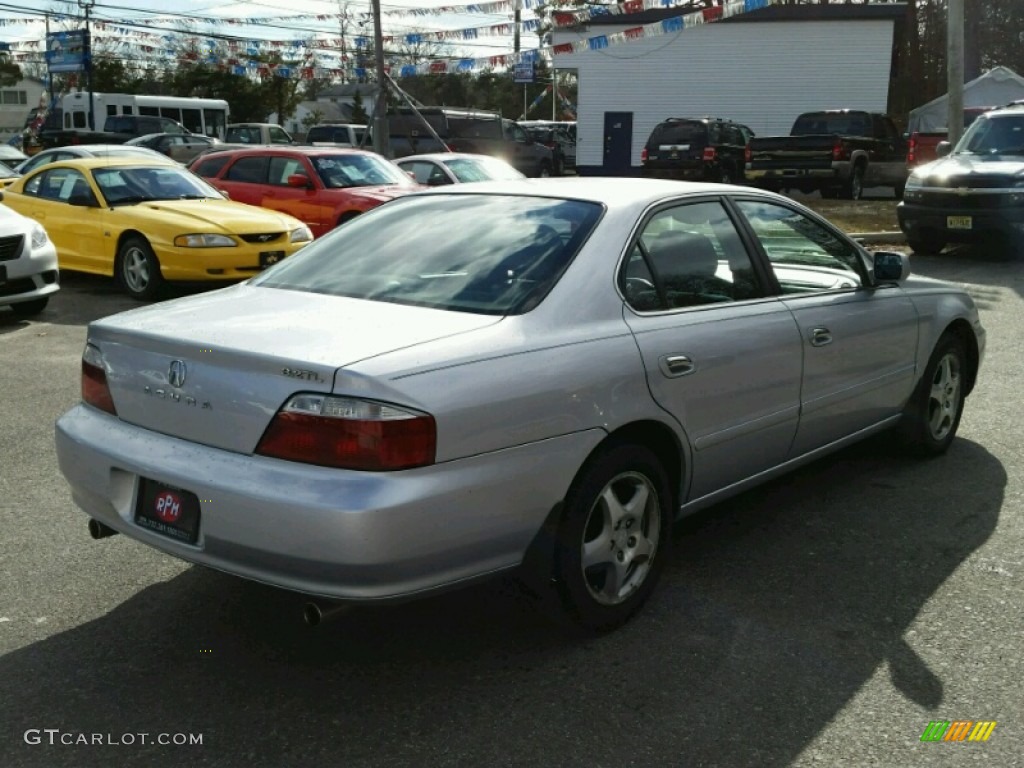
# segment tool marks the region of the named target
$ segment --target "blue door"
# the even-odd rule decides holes
[[[632,134],[633,112],[606,112],[604,116],[603,159],[603,173],[612,176],[628,176],[633,174],[631,158],[632,148]]]

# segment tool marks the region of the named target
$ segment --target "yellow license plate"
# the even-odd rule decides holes
[[[968,230],[972,229],[972,216],[947,216],[947,229]]]

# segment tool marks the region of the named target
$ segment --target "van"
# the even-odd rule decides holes
[[[556,171],[555,159],[551,149],[533,140],[526,131],[514,121],[502,118],[498,113],[480,110],[439,107],[426,107],[418,110],[419,114],[408,108],[401,108],[388,113],[390,155],[395,158],[412,155],[450,151],[491,155],[503,159],[526,176],[537,177],[554,175]],[[441,140],[434,138],[424,121],[429,125]]]

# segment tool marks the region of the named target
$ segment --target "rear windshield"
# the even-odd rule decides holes
[[[812,113],[799,116],[794,125],[790,135],[809,135],[836,134],[852,136],[871,136],[871,124],[869,115],[861,113],[844,114]]]
[[[557,281],[595,225],[603,210],[600,205],[581,201],[520,196],[480,195],[431,195],[400,198],[375,209],[338,228],[252,281],[261,286],[491,315],[521,314],[535,307]]]
[[[706,143],[707,131],[706,125],[701,121],[685,122],[681,121],[663,123],[657,126],[652,133],[648,144],[655,146],[666,144],[674,145],[684,143],[696,144]]]
[[[351,136],[349,127],[345,126],[315,126],[309,129],[306,139],[311,142],[353,143],[351,139],[357,144],[361,142],[363,137],[364,129],[352,129]]]

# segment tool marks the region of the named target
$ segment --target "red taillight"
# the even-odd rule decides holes
[[[714,161],[717,155],[715,147],[705,147],[703,151],[703,161],[706,162]]]
[[[91,344],[87,344],[82,360],[81,371],[81,387],[82,401],[106,412],[116,415],[116,411],[108,384],[103,360],[99,349]]]
[[[640,159],[642,163],[646,163],[648,159],[648,151],[646,147],[641,149]]]
[[[914,165],[916,161],[916,152],[918,141],[918,135],[915,131],[910,137],[908,145],[908,152],[906,161],[908,165]]]
[[[256,450],[256,454],[305,463],[338,468],[371,471],[401,470],[428,465],[434,463],[436,444],[436,425],[432,416],[373,401],[312,394],[300,394],[292,397],[279,411],[264,434]]]
[[[849,158],[847,148],[841,139],[836,139],[832,149],[832,154],[833,160],[845,160]]]
[[[747,144],[744,151],[744,159],[746,163],[752,162],[752,152],[751,145]]]

